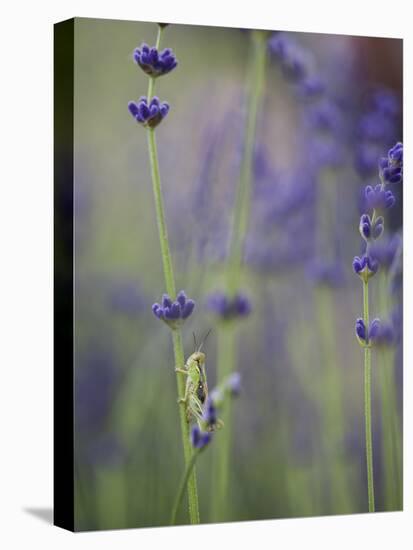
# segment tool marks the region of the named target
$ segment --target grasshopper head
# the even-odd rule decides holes
[[[194,361],[196,361],[197,362],[199,366],[201,366],[205,364],[205,354],[202,352],[198,351],[194,353],[193,353],[192,357]]]

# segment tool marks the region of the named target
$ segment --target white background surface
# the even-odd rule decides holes
[[[410,150],[412,130],[412,29],[408,1],[352,1],[330,2],[311,0],[280,2],[255,0],[244,5],[234,1],[212,0],[205,2],[168,0],[138,1],[61,1],[9,2],[2,5],[0,40],[1,145],[0,254],[0,323],[0,547],[6,550],[18,548],[66,549],[123,548],[209,548],[246,548],[367,549],[412,548],[413,531],[412,432],[412,292],[409,283],[412,278],[412,198],[410,175],[411,154],[407,156],[405,177],[405,513],[294,520],[283,520],[210,526],[117,531],[73,535],[26,511],[31,508],[51,518],[52,495],[52,158],[52,23],[75,16],[174,22],[321,32],[401,37],[405,38],[405,144]]]

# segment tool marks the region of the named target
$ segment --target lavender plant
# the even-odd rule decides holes
[[[267,43],[268,33],[264,31],[252,30],[250,34],[251,42],[251,53],[250,64],[247,75],[248,98],[242,162],[233,212],[229,252],[226,269],[226,297],[233,305],[237,300],[240,284],[240,278],[244,256],[244,247],[249,223],[251,203],[252,176],[255,139],[258,117],[264,90],[267,56]],[[230,402],[226,409],[225,421],[227,429],[220,446],[216,451],[213,466],[213,473],[217,489],[212,495],[211,510],[213,519],[222,521],[224,513],[228,512],[227,500],[228,487],[229,460],[231,443],[232,413]],[[236,340],[237,332],[235,323],[226,323],[221,326],[218,336],[218,360],[217,367],[218,379],[224,379],[233,373],[237,361],[236,352]]]
[[[194,302],[187,299],[183,291],[176,295],[175,279],[166,223],[161,185],[155,129],[168,114],[169,106],[166,102],[162,102],[154,95],[157,78],[168,73],[178,65],[172,50],[167,49],[160,52],[161,39],[165,24],[159,24],[156,43],[154,47],[150,48],[145,44],[135,50],[134,59],[140,68],[149,76],[149,80],[147,96],[143,97],[137,102],[130,102],[128,106],[130,112],[137,122],[147,128],[148,143],[154,199],[159,236],[165,283],[167,295],[163,296],[162,305],[154,303],[153,310],[154,314],[168,325],[172,333],[175,368],[183,368],[185,363],[181,330],[182,323],[187,319],[194,309]],[[195,468],[188,473],[188,491],[189,517],[192,525],[200,522]],[[184,403],[180,404],[180,420],[185,463],[187,467],[191,462],[193,454],[189,436],[189,428]],[[185,383],[177,371],[177,388],[179,401],[183,398],[185,391]],[[172,301],[170,297],[176,297],[176,301]]]
[[[391,208],[395,202],[393,193],[386,189],[387,185],[401,183],[403,178],[403,147],[402,143],[398,143],[390,149],[387,156],[380,159],[379,164],[379,172],[380,184],[374,188],[367,186],[365,192],[367,211],[360,217],[359,231],[365,243],[365,253],[360,257],[356,256],[353,261],[353,269],[363,282],[363,317],[357,319],[355,329],[357,338],[364,351],[364,398],[365,420],[365,437],[368,495],[368,512],[375,512],[375,503],[373,465],[371,391],[372,366],[371,357],[371,348],[379,341],[381,330],[381,321],[377,318],[370,322],[369,295],[369,281],[378,271],[379,263],[371,254],[371,246],[384,232],[384,219],[381,213],[387,208]]]
[[[344,453],[343,443],[345,430],[342,373],[338,358],[335,326],[336,320],[335,290],[343,284],[343,269],[339,258],[338,235],[339,217],[337,212],[338,182],[345,158],[344,146],[346,134],[346,126],[342,103],[332,90],[332,81],[323,79],[308,51],[285,33],[276,33],[269,42],[273,60],[280,66],[282,74],[301,100],[299,104],[303,127],[301,147],[305,154],[305,168],[298,171],[297,180],[302,182],[304,172],[312,185],[307,187],[307,196],[301,204],[306,210],[306,226],[289,247],[296,251],[301,243],[310,252],[311,258],[306,271],[314,286],[313,297],[317,331],[314,337],[318,339],[317,360],[323,367],[321,395],[324,397],[320,400],[322,424],[320,432],[322,453],[330,457],[325,467],[318,461],[314,463],[315,475],[330,501],[328,509],[347,514],[352,510],[352,496],[349,489],[347,465],[343,459]],[[306,255],[302,253],[299,261],[308,261]],[[322,481],[327,478],[329,482],[323,485]],[[335,399],[329,398],[333,391]]]

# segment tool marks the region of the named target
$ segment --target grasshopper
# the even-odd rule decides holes
[[[204,405],[206,404],[208,396],[208,389],[205,366],[206,356],[201,350],[205,342],[211,331],[209,330],[198,349],[196,349],[196,339],[194,333],[194,342],[196,351],[187,359],[184,368],[175,367],[175,371],[179,373],[183,374],[187,377],[184,397],[178,399],[178,403],[185,405],[186,409],[188,423],[196,420],[201,430],[205,429],[204,412]],[[215,429],[215,426],[209,426],[208,429],[211,430]],[[219,420],[217,427],[222,424]]]

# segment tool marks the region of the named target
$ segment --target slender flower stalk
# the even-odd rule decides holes
[[[147,128],[148,136],[148,145],[154,198],[166,291],[172,297],[176,296],[176,290],[172,259],[170,249],[161,185],[155,128],[166,115],[169,109],[169,104],[162,103],[154,96],[156,79],[170,70],[171,62],[166,63],[163,57],[164,64],[159,63],[159,51],[164,25],[158,25],[158,32],[155,48],[146,50],[146,45],[135,51],[135,60],[138,64],[149,76],[147,98],[142,98],[137,104],[130,102],[129,110],[136,120]],[[180,419],[185,462],[188,473],[188,492],[189,516],[191,524],[196,524],[200,523],[195,467],[189,468],[193,457],[193,451],[190,441],[189,427],[184,404],[180,404]],[[175,307],[171,312],[171,319],[166,319],[172,331],[175,367],[183,368],[185,363],[180,323],[173,324]],[[177,381],[178,399],[182,399],[185,392],[185,381],[177,372],[176,377]],[[161,318],[158,307],[154,313]],[[175,59],[171,65],[177,66]],[[168,69],[162,73],[162,67]],[[167,304],[164,299],[165,312]],[[177,299],[179,305],[179,295]]]
[[[385,188],[387,184],[401,183],[403,179],[403,145],[399,142],[393,147],[389,151],[387,157],[381,158],[379,162],[379,175],[381,183],[374,188],[367,186],[365,190],[366,208],[372,211],[371,216],[366,213],[360,217],[359,231],[366,244],[365,254],[361,257],[355,257],[353,261],[353,269],[363,282],[363,318],[356,321],[356,335],[360,344],[364,349],[364,396],[366,463],[367,469],[368,507],[369,512],[375,512],[372,431],[371,387],[372,371],[371,347],[379,341],[381,329],[381,323],[379,319],[375,319],[370,323],[369,300],[369,279],[375,275],[379,266],[378,261],[371,256],[371,245],[384,233],[384,218],[377,211],[392,207],[395,203],[394,195]]]
[[[222,427],[222,423],[218,417],[218,409],[227,401],[238,396],[241,390],[241,378],[239,373],[233,373],[231,376],[226,378],[222,384],[213,390],[204,404],[200,405],[202,409],[202,414],[193,425],[191,429],[190,438],[191,444],[194,450],[191,459],[187,464],[179,486],[172,510],[171,516],[170,525],[175,525],[177,513],[190,477],[200,452],[208,446],[212,439],[213,433],[217,427]]]
[[[203,448],[197,448],[192,454],[190,461],[187,463],[185,471],[180,482],[179,488],[176,496],[172,510],[170,522],[171,526],[175,525],[177,513],[180,505],[191,474],[195,465],[197,459],[202,449]]]
[[[230,243],[229,262],[227,274],[227,290],[231,296],[238,290],[240,269],[242,265],[245,239],[248,228],[250,214],[253,160],[255,139],[258,116],[264,90],[267,53],[267,33],[263,31],[252,31],[252,54],[251,65],[248,72],[248,99],[244,149],[239,184],[237,190],[235,206],[234,210]]]
[[[223,309],[217,314],[225,321],[221,323],[218,336],[218,354],[217,373],[218,379],[222,379],[234,372],[237,361],[236,340],[238,332],[234,318],[249,313],[250,307],[248,303],[245,312],[239,292],[245,241],[249,223],[251,202],[252,178],[255,139],[258,117],[264,89],[267,55],[267,31],[251,31],[251,57],[247,77],[248,97],[243,156],[233,214],[227,270],[227,280],[226,291],[228,303],[214,306]],[[213,477],[216,489],[212,494],[211,507],[211,516],[214,521],[222,521],[228,517],[228,483],[232,422],[232,406],[230,401],[225,410],[225,429],[220,446],[216,448],[213,463]],[[225,317],[224,311],[230,315],[231,319]]]
[[[368,506],[369,512],[375,512],[374,482],[373,467],[372,425],[371,400],[371,348],[367,345],[364,349],[364,391],[365,413],[365,435],[366,457],[367,471],[368,493]],[[364,323],[367,328],[369,325],[369,295],[368,280],[363,281],[363,313]]]

